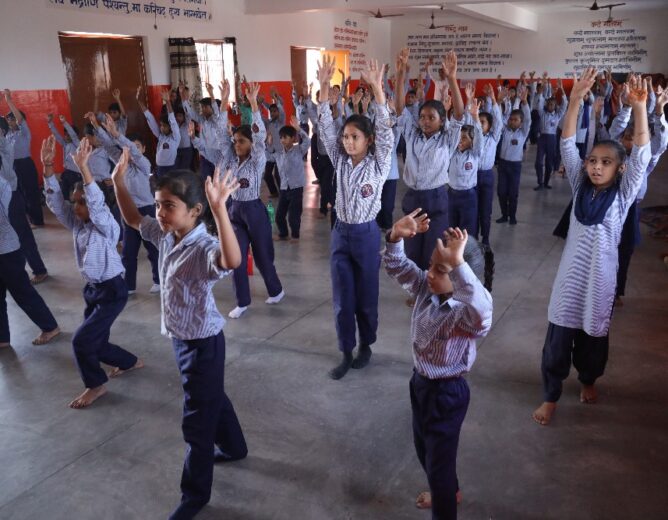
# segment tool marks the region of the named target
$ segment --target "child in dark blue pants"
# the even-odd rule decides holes
[[[457,452],[460,430],[469,405],[470,393],[464,374],[469,373],[476,356],[476,339],[485,336],[491,328],[493,304],[491,296],[479,279],[484,276],[487,283],[492,284],[481,246],[458,228],[451,228],[437,242],[428,271],[422,270],[404,254],[403,239],[427,231],[429,224],[428,215],[417,216],[422,209],[418,208],[398,221],[388,233],[384,261],[387,273],[401,284],[415,300],[411,323],[414,366],[410,387],[414,442],[418,459],[426,473],[430,491],[419,494],[416,504],[419,508],[431,508],[433,520],[455,520],[457,516],[457,504],[460,497],[456,466]]]
[[[64,201],[59,184],[53,174],[53,157],[55,153],[55,140],[52,135],[42,144],[42,161],[44,166],[45,188],[47,204],[58,220],[73,233],[77,266],[87,283],[83,291],[85,303],[84,321],[73,335],[72,342],[77,365],[86,388],[84,392],[70,403],[71,408],[85,408],[106,393],[105,384],[108,378],[100,363],[114,367],[108,376],[115,377],[127,371],[143,367],[143,362],[129,352],[109,342],[111,326],[126,304],[128,295],[126,284],[122,277],[124,270],[121,259],[116,249],[119,237],[120,229],[105,202],[103,194],[93,178],[88,163],[92,148],[87,138],[81,140],[75,159],[85,184],[76,186],[73,192],[71,205]]]
[[[334,312],[339,348],[344,358],[329,374],[332,379],[341,379],[351,368],[364,368],[372,357],[370,345],[375,342],[378,322],[378,305],[380,254],[380,230],[375,219],[381,207],[382,187],[390,172],[394,143],[389,112],[383,90],[382,67],[373,61],[369,69],[362,72],[362,77],[372,90],[375,97],[375,124],[363,115],[353,115],[345,121],[342,131],[342,147],[339,142],[329,102],[329,84],[334,72],[334,61],[327,56],[317,72],[320,83],[319,136],[334,166],[337,190],[335,207],[337,219],[332,231],[330,264],[333,293]],[[360,332],[360,341],[357,356],[354,361],[352,353],[356,345],[356,324]]]

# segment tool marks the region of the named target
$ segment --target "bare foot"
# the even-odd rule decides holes
[[[11,347],[11,346],[10,342],[0,342],[0,348],[6,348]]]
[[[420,493],[416,499],[415,505],[419,509],[430,509],[432,506],[431,492],[425,491]],[[463,499],[463,496],[461,490],[456,491],[456,502],[459,506]]]
[[[543,425],[548,425],[556,409],[556,402],[545,402],[533,412],[532,417],[538,424]]]
[[[138,359],[135,365],[129,369],[123,370],[117,367],[112,368],[107,374],[109,378],[113,378],[118,377],[123,374],[131,371],[143,368],[144,364],[142,360]]]
[[[406,300],[405,301],[406,306],[411,308],[415,306],[416,299],[412,297],[411,297]]]
[[[86,388],[82,394],[69,403],[69,408],[79,409],[87,407],[93,403],[96,400],[105,394],[107,391],[104,385],[102,385],[95,388]]]
[[[30,278],[30,281],[34,286],[43,282],[48,278],[48,274],[46,273],[42,273],[44,274],[34,275]]]
[[[46,344],[59,335],[61,331],[59,327],[57,327],[51,331],[46,332],[42,332],[39,336],[32,341],[32,345],[42,345]]]
[[[623,307],[624,305],[624,303],[621,297],[622,296],[616,296],[615,300],[614,301],[614,306],[617,307]]]
[[[295,238],[293,237],[289,239],[289,243],[294,244],[299,243],[299,238]]]
[[[583,383],[580,395],[580,402],[587,404],[593,404],[597,402],[597,398],[598,396],[597,391],[594,385],[584,385]]]

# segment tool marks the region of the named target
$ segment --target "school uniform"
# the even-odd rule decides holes
[[[220,158],[220,153],[218,119],[221,115],[217,102],[213,99],[211,106],[213,113],[212,117],[206,118],[195,112],[192,108],[189,102],[184,100],[183,105],[184,110],[190,119],[198,123],[200,130],[200,137],[204,145],[200,150],[200,175],[204,180],[208,177],[212,177],[215,170],[215,166]]]
[[[568,235],[557,274],[553,286],[548,309],[549,326],[544,346],[541,366],[545,401],[556,402],[561,394],[562,382],[568,375],[572,361],[579,374],[578,378],[584,385],[592,385],[604,372],[608,354],[608,335],[615,294],[619,244],[624,220],[639,191],[651,154],[649,143],[641,147],[635,146],[627,161],[626,171],[618,183],[594,196],[594,188],[582,169],[582,163],[575,142],[575,135],[561,141],[562,156],[574,197]]]
[[[467,411],[470,397],[469,387],[464,377],[471,369],[476,357],[476,339],[486,335],[491,328],[493,307],[491,296],[465,262],[448,273],[453,286],[453,295],[443,303],[428,288],[427,273],[405,256],[403,240],[396,243],[386,243],[384,261],[388,275],[398,281],[415,300],[410,329],[414,366],[410,389],[414,442],[418,458],[427,475],[432,498],[432,518],[442,520],[457,519],[456,493],[458,489],[456,466],[457,450],[461,427]]]
[[[590,124],[590,119],[593,114],[594,95],[590,94],[589,100],[587,102],[581,101],[576,127],[576,144],[581,159],[584,160],[586,155],[586,146],[589,126]]]
[[[449,169],[448,207],[449,221],[449,226],[467,230],[469,234],[476,235],[478,227],[478,215],[477,176],[479,160],[482,152],[483,138],[481,126],[479,122],[472,121],[474,130],[474,135],[472,147],[462,152],[458,149],[455,149],[450,162]]]
[[[125,307],[128,296],[127,287],[122,277],[124,269],[116,248],[119,239],[120,229],[104,202],[104,197],[97,184],[91,183],[84,186],[85,197],[90,217],[89,222],[83,222],[76,217],[70,204],[64,201],[57,179],[51,176],[45,178],[45,193],[48,206],[60,222],[73,233],[75,257],[79,271],[86,282],[83,292],[85,304],[84,321],[73,335],[72,341],[76,362],[86,388],[95,388],[105,383],[108,378],[100,362],[127,371],[137,363],[137,357],[124,349],[109,342],[110,330],[115,320]]]
[[[325,147],[319,136],[318,124],[319,124],[318,108],[320,104],[315,104],[310,99],[306,99],[307,107],[313,130],[313,136],[311,150],[311,160],[314,171],[319,182],[320,192],[320,197],[319,212],[323,215],[327,215],[328,211],[328,206],[331,205],[333,213],[335,202],[335,189],[334,185],[335,179],[334,167]],[[339,117],[334,120],[336,125],[340,128],[343,119]],[[315,167],[313,167],[314,156],[315,158]]]
[[[367,155],[360,163],[353,167],[351,158],[341,150],[336,127],[328,102],[318,106],[319,124],[319,136],[335,168],[337,188],[335,207],[337,219],[331,234],[330,261],[335,321],[340,351],[352,352],[356,345],[356,323],[360,333],[360,344],[369,346],[375,343],[378,321],[379,271],[380,265],[380,230],[375,220],[381,205],[382,187],[390,172],[392,151],[395,145],[387,106],[376,105],[375,134],[375,153]]]
[[[535,162],[535,167],[537,179],[537,183],[539,187],[549,187],[549,183],[551,174],[558,166],[555,161],[556,151],[557,145],[556,134],[559,122],[563,117],[567,109],[568,101],[565,94],[561,103],[554,112],[548,112],[545,108],[540,112],[539,119],[539,130],[538,145]]]
[[[192,170],[193,166],[193,160],[194,150],[189,133],[189,128],[190,118],[186,112],[184,122],[179,125],[179,131],[180,139],[177,151],[177,155],[175,165],[175,169],[185,169]]]
[[[128,120],[125,115],[121,114],[119,119],[115,120],[116,130],[123,135],[127,134],[128,124]],[[97,113],[96,118],[100,125],[104,125],[106,122],[106,114],[101,111]]]
[[[266,161],[264,175],[265,182],[272,196],[278,196],[280,183],[280,170],[275,176],[276,163],[272,158],[273,154],[277,152],[281,145],[279,131],[285,125],[286,117],[281,99],[277,97],[276,102],[279,114],[276,119],[263,118],[262,120],[266,128],[266,132],[272,136],[272,143],[266,145]],[[270,104],[264,103],[263,106],[269,111]]]
[[[14,160],[13,165],[18,181],[18,188],[24,199],[29,220],[34,225],[42,226],[44,224],[38,180],[38,173],[30,152],[31,138],[31,132],[24,118],[18,126],[18,130],[11,130],[7,133],[6,138],[13,147]]]
[[[530,114],[528,104],[522,104],[523,118],[521,126],[516,130],[512,130],[506,125],[502,132],[500,156],[498,166],[498,172],[499,176],[497,189],[497,193],[503,218],[510,218],[511,222],[516,221],[516,217],[522,161],[524,154],[524,144],[527,138],[530,127]],[[510,114],[505,115],[506,122]]]
[[[122,148],[128,147],[130,154],[130,159],[125,176],[125,184],[134,203],[141,215],[155,217],[155,201],[153,192],[150,185],[151,163],[138,149],[135,144],[122,134],[114,140],[102,129],[98,133],[98,137],[107,151],[112,162],[117,163],[120,157]],[[136,290],[137,261],[139,250],[142,243],[146,251],[151,266],[153,283],[159,285],[160,283],[158,264],[158,251],[152,243],[142,239],[139,231],[122,221],[123,230],[121,259],[126,272],[124,278],[129,291]]]
[[[66,122],[62,123],[71,140],[70,143],[66,141],[56,128],[53,122],[49,122],[48,126],[52,134],[63,149],[63,155],[64,169],[60,177],[61,190],[65,199],[69,200],[75,184],[82,181],[82,177],[78,167],[74,161],[73,156],[76,152],[80,142],[78,137],[71,126]]]
[[[381,230],[391,228],[393,224],[393,214],[399,177],[398,158],[398,146],[392,148],[391,157],[391,161],[390,172],[387,178],[383,184],[381,198],[381,207],[376,217],[376,221]],[[391,114],[391,118],[394,122],[392,129],[393,136],[396,144],[400,135],[399,130],[396,124],[396,116]]]
[[[295,110],[295,117],[298,119],[300,128],[308,135],[309,131],[309,121],[308,108],[307,110],[305,99],[300,100],[299,96],[293,86],[292,91],[292,95],[293,103]],[[302,160],[306,161],[307,157],[307,153],[305,153]]]
[[[310,137],[302,130],[299,134],[301,141],[300,145],[295,145],[287,152],[281,144],[281,149],[271,156],[277,165],[280,179],[280,194],[275,219],[279,237],[288,238],[288,221],[292,238],[299,238],[301,221],[303,193],[305,182],[305,172],[303,160],[303,156],[307,153],[310,146]]]
[[[174,234],[163,232],[154,217],[143,216],[140,226],[141,237],[158,247],[160,272],[162,282],[161,299],[161,333],[171,338],[184,392],[182,429],[184,440],[188,446],[181,479],[182,502],[170,516],[172,520],[190,519],[210,500],[215,448],[228,460],[242,459],[247,455],[247,446],[235,410],[224,389],[225,354],[224,319],[218,311],[212,292],[213,285],[231,272],[219,266],[220,249],[218,240],[207,233],[205,225],[200,223],[176,244]]]
[[[531,123],[529,139],[531,144],[536,144],[540,133],[540,114],[543,112],[546,99],[551,97],[549,84],[547,85],[543,85],[543,90],[539,93],[537,90],[538,82],[531,82],[529,85],[530,95],[531,117]]]
[[[11,225],[18,236],[22,252],[34,275],[38,276],[48,273],[40,254],[31,228],[27,218],[24,198],[18,187],[18,179],[14,170],[13,147],[0,130],[0,175],[9,185],[11,192],[11,198],[8,207],[8,217]]]
[[[16,303],[42,332],[50,332],[58,327],[56,320],[44,301],[31,283],[25,270],[25,258],[22,253],[19,238],[12,226],[9,217],[9,207],[12,196],[11,184],[0,175],[0,343],[10,343],[10,333],[6,299],[8,291]]]
[[[420,129],[418,124],[409,110],[404,109],[397,122],[400,132],[406,140],[406,159],[403,176],[404,182],[408,188],[402,201],[402,210],[406,215],[419,207],[430,216],[429,230],[406,241],[407,256],[421,268],[426,269],[437,240],[449,226],[448,193],[446,185],[449,181],[448,170],[451,158],[459,142],[463,119],[449,121],[445,127],[430,137],[426,137]]]
[[[489,246],[489,235],[491,227],[491,222],[494,188],[494,173],[493,169],[497,146],[501,138],[501,133],[503,129],[503,117],[500,106],[490,101],[490,106],[488,112],[492,115],[493,121],[491,128],[482,138],[482,149],[478,167],[476,191],[477,192],[478,220],[478,229],[473,235],[477,239],[480,233],[482,243]]]
[[[156,148],[156,174],[158,177],[174,169],[177,157],[178,149],[181,142],[181,134],[173,112],[168,112],[168,120],[171,131],[168,135],[163,134],[155,118],[151,112],[147,110],[144,113],[150,129],[153,134],[158,140]]]
[[[250,156],[241,163],[229,142],[223,147],[220,165],[222,171],[230,170],[239,182],[239,189],[233,193],[228,204],[228,212],[241,250],[242,264],[234,270],[233,283],[238,308],[250,305],[251,299],[247,267],[248,247],[252,247],[253,259],[264,280],[269,297],[279,296],[283,289],[274,265],[274,250],[271,225],[267,211],[260,198],[261,182],[266,160],[265,149],[266,131],[259,112],[253,113],[253,124],[257,126],[257,132],[253,132],[253,140]],[[226,118],[228,114],[224,113],[220,116]]]

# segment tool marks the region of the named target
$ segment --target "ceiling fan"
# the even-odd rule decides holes
[[[402,14],[397,14],[383,15],[380,10],[379,8],[377,11],[378,12],[368,11],[374,18],[379,19],[390,17],[392,17],[405,16]]]
[[[579,5],[575,7],[583,7],[588,9],[592,11],[596,11],[602,9],[609,8],[610,12],[613,7],[626,5],[626,3],[618,3],[603,5],[598,6],[597,1],[598,0],[594,0],[593,4],[589,7]]]
[[[430,30],[433,30],[446,27],[445,25],[435,25],[435,18],[433,10],[430,17],[431,19],[431,24],[428,26],[422,24],[418,24],[422,27],[426,28]]]

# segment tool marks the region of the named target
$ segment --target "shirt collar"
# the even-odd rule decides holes
[[[457,306],[459,303],[451,297],[446,300],[442,303],[441,303],[439,298],[438,295],[432,294],[431,297],[431,303],[440,308],[441,307],[446,305],[447,304],[449,308],[453,308]]]
[[[186,247],[192,244],[201,236],[207,233],[204,223],[200,223],[187,234],[175,247]],[[169,236],[171,240],[173,247],[175,240],[174,233],[170,233]]]

